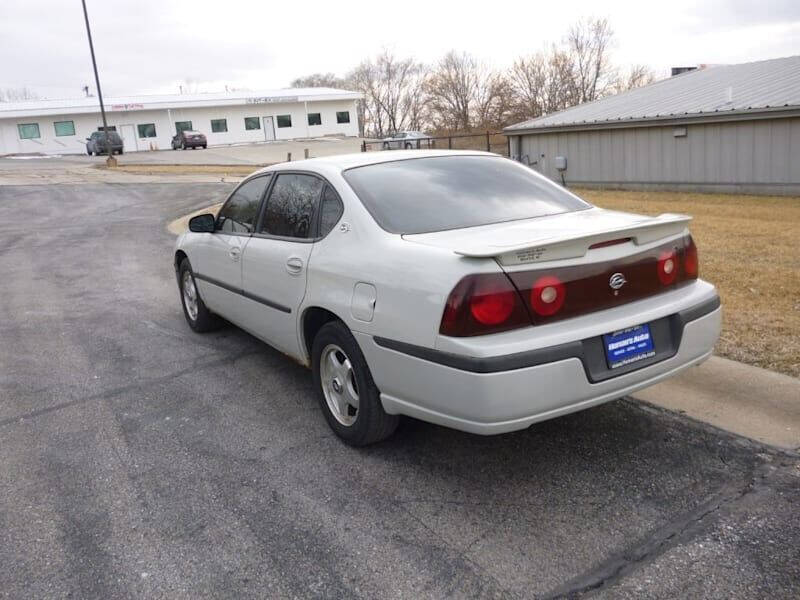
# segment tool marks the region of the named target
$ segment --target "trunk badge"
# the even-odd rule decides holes
[[[609,286],[614,290],[616,296],[618,290],[624,286],[626,282],[625,276],[621,272],[617,272],[610,276],[609,282]]]

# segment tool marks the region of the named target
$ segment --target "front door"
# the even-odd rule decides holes
[[[254,306],[254,311],[248,315],[254,317],[244,327],[283,352],[296,357],[302,356],[298,326],[298,310],[305,296],[308,265],[313,245],[314,221],[324,182],[313,175],[300,173],[280,173],[277,178],[267,199],[259,231],[253,235],[243,253],[243,281],[244,293]]]
[[[273,116],[264,116],[262,118],[265,141],[275,141],[275,132],[273,120]]]
[[[201,296],[209,309],[241,326],[246,322],[249,306],[242,293],[242,256],[251,238],[259,211],[261,199],[271,177],[267,175],[247,180],[234,191],[219,212],[214,233],[200,234],[204,237],[191,257],[192,266]]]
[[[133,125],[121,125],[120,132],[123,142],[123,149],[125,152],[138,150],[137,139],[135,133],[135,129]]]

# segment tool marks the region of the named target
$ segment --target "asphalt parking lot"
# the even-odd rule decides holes
[[[633,400],[622,400],[504,436],[483,438],[408,420],[388,443],[358,450],[344,446],[329,430],[312,394],[310,372],[233,327],[205,336],[193,334],[183,320],[171,262],[172,238],[165,225],[180,215],[221,200],[230,184],[113,184],[0,186],[0,598],[446,598],[532,598],[597,596],[607,598],[797,598],[800,591],[800,459]]]

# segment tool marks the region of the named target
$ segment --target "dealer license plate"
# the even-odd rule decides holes
[[[603,335],[604,347],[609,368],[614,369],[655,356],[654,345],[649,325],[644,324]]]

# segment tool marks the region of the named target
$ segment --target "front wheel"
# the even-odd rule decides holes
[[[211,331],[218,328],[221,324],[220,318],[210,312],[203,301],[197,288],[195,279],[188,258],[184,258],[180,265],[178,274],[182,305],[185,317],[190,327],[196,332],[201,333]]]
[[[381,441],[391,436],[398,426],[399,417],[385,412],[380,400],[380,392],[375,384],[359,346],[346,326],[337,320],[324,325],[314,339],[312,350],[312,367],[315,387],[322,410],[329,425],[342,440],[353,446],[363,446]]]
[[[405,149],[412,149],[413,147],[413,145],[409,142],[408,141],[405,145]]]

